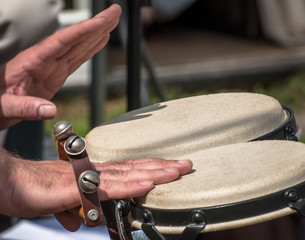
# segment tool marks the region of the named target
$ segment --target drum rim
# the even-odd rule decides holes
[[[305,201],[305,180],[304,182],[277,192],[264,196],[244,201],[209,207],[186,209],[160,209],[145,207],[142,206],[133,201],[130,202],[130,212],[132,220],[137,221],[143,224],[152,224],[158,227],[185,227],[190,224],[195,224],[193,217],[195,213],[200,213],[203,217],[203,222],[207,225],[212,225],[227,222],[232,222],[255,217],[279,211],[288,208],[298,211],[298,212],[303,210],[299,209],[298,202],[301,201]],[[147,218],[147,213],[150,214],[150,218]]]
[[[287,121],[282,124],[282,125],[270,132],[254,139],[249,141],[269,140],[279,140],[277,139],[286,140],[291,140],[298,141],[298,137],[296,135],[298,127],[297,126],[293,110],[290,108],[284,105],[282,105],[283,110],[284,110],[289,113],[288,114],[289,117]]]

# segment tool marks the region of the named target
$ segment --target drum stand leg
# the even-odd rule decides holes
[[[141,63],[143,63],[148,74],[148,79],[155,89],[161,101],[166,101],[165,92],[162,85],[158,79],[153,68],[144,39],[143,39],[141,30],[140,11],[141,6],[150,6],[150,0],[128,0],[126,5],[124,1],[119,1],[123,9],[119,24],[118,25],[118,30],[123,47],[127,52],[127,91],[128,111],[141,107],[141,102],[145,105],[151,104],[147,87],[147,83],[144,82],[143,77],[141,80]],[[114,0],[110,2],[115,2]]]
[[[131,231],[129,231],[127,232],[125,228],[124,215],[125,215],[124,213],[126,209],[126,207],[129,211],[128,202],[129,201],[125,201],[121,200],[117,202],[115,210],[115,215],[118,231],[120,238],[120,240],[125,240],[132,239],[131,236]],[[126,235],[128,234],[129,236]]]
[[[101,204],[104,216],[106,220],[107,227],[109,234],[111,240],[132,240],[131,229],[130,231],[129,226],[127,223],[126,215],[124,211],[126,210],[124,209],[118,209],[122,212],[117,213],[117,209],[118,203],[122,201],[125,202],[122,200],[107,200],[109,201],[105,201],[101,202]],[[124,207],[126,207],[125,204]]]

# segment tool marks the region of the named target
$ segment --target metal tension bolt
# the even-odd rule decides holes
[[[199,211],[197,211],[192,214],[192,219],[194,223],[199,224],[203,222],[204,222],[205,219],[203,213]]]
[[[293,190],[289,190],[285,193],[285,197],[286,199],[289,203],[293,203],[297,201],[298,199],[298,195],[296,191],[292,189]]]
[[[285,129],[286,139],[288,140],[292,140],[297,141],[297,137],[295,135],[295,130],[293,126],[289,124],[290,125],[287,125]]]
[[[99,186],[100,182],[99,176],[96,172],[91,170],[86,170],[88,171],[85,171],[79,176],[78,183],[79,188],[85,193],[90,194],[96,192]]]
[[[85,151],[86,147],[86,143],[85,139],[76,135],[71,135],[66,141],[64,145],[64,148],[67,153],[71,155],[78,155]]]
[[[97,210],[93,209],[92,209],[88,211],[87,216],[90,221],[94,221],[93,222],[98,220],[99,216],[99,214]]]
[[[152,222],[153,219],[152,214],[149,210],[145,209],[142,213],[142,218],[143,222],[148,223]]]
[[[72,125],[70,122],[65,121],[61,121],[57,123],[56,123],[53,129],[53,134],[55,138],[55,139],[59,140],[68,138],[73,132]]]

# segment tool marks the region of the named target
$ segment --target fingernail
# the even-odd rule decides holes
[[[56,114],[56,110],[55,106],[51,105],[41,105],[39,108],[38,113],[40,118],[45,119],[49,118],[53,118]]]
[[[147,185],[152,185],[155,183],[152,181],[143,181],[139,182],[140,185],[149,186]]]
[[[164,171],[169,172],[176,172],[179,170],[176,168],[165,168]]]
[[[184,160],[178,160],[177,163],[181,164],[185,164],[190,162],[190,160],[188,159]]]

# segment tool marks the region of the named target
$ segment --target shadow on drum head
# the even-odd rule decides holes
[[[149,112],[157,111],[163,109],[167,107],[167,105],[155,104],[154,105],[141,108],[141,113],[138,113],[137,110],[135,110],[128,112],[123,115],[124,117],[124,118],[121,117],[122,115],[108,121],[102,124],[103,125],[107,125],[114,124],[120,122],[124,122],[142,119],[152,116],[153,115]],[[127,119],[126,117],[127,115],[128,117]],[[145,114],[148,113],[150,114]]]

